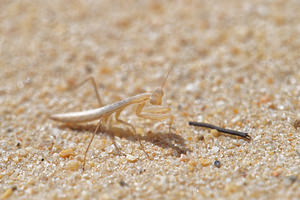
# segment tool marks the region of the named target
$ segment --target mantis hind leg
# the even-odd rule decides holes
[[[119,123],[124,125],[128,127],[130,127],[130,128],[134,134],[135,135],[136,135],[136,131],[134,126],[131,124],[122,120],[119,118],[122,111],[121,109],[120,111],[116,112],[115,116],[115,120]],[[150,156],[148,154],[145,150],[144,145],[143,145],[141,140],[140,137],[136,137],[138,138],[138,141],[142,150],[145,154],[147,157],[147,158],[151,160]]]
[[[73,89],[76,89],[83,85],[89,81],[91,82],[95,92],[98,102],[98,103],[100,107],[104,105],[103,104],[98,91],[97,89],[97,85],[94,77],[91,76],[87,78],[82,81],[76,85]]]
[[[90,141],[86,149],[84,156],[83,166],[83,170],[84,172],[86,161],[86,157],[89,149],[92,143],[97,132],[101,126],[101,120],[99,120],[99,121],[96,128]]]

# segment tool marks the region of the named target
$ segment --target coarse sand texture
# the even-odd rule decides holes
[[[0,0],[0,199],[102,199],[293,199],[300,200],[300,0],[176,0],[172,1],[144,0],[137,1],[129,0]],[[52,121],[49,116],[53,114],[83,111],[99,107],[95,92],[89,82],[75,89],[77,84],[91,76],[95,77],[97,89],[105,106],[145,92],[152,92],[162,85],[168,72],[172,68],[164,87],[163,106],[168,108],[175,121],[169,130],[169,119],[149,120],[137,116],[138,105],[130,105],[121,112],[120,119],[134,126],[136,133],[132,133],[130,126],[116,122],[114,117],[105,120],[112,126],[101,128],[97,133],[87,153],[85,171],[82,170],[85,152],[98,121],[75,124]],[[190,121],[208,123],[223,128],[248,133],[251,139],[233,136],[211,129],[189,125]]]

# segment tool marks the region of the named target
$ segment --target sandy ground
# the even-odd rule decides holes
[[[300,0],[258,1],[222,0],[192,1],[81,1],[35,0],[21,1],[1,0],[0,5],[0,194],[2,199],[197,199],[300,199],[300,133],[300,77]],[[136,106],[130,106],[122,112],[121,118],[135,126],[137,134],[131,134],[128,128],[114,123],[110,130],[98,132],[88,154],[86,168],[82,171],[83,155],[97,122],[77,125],[68,125],[52,121],[47,117],[49,113],[58,113],[90,109],[99,106],[91,85],[85,85],[75,90],[70,89],[90,75],[94,76],[103,102],[107,104],[160,87],[170,67],[174,67],[166,83],[163,105],[169,107],[175,119],[170,132],[168,128],[168,120],[159,121],[164,123],[160,125],[155,121],[138,118],[135,114]],[[252,141],[217,133],[207,129],[188,126],[190,120],[207,122],[224,127],[247,132],[251,135]],[[148,159],[137,141],[142,141],[146,151],[152,159]],[[121,153],[113,145],[113,134]],[[215,161],[219,161],[221,166],[214,166]]]

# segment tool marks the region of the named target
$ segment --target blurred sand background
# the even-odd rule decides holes
[[[22,1],[0,0],[0,194],[3,199],[197,199],[300,199],[300,121],[300,69],[300,0],[249,1],[232,0],[142,1],[118,1],[40,0]],[[88,85],[71,91],[71,87],[91,75],[95,77],[103,102],[107,104],[159,87],[170,66],[174,67],[169,77],[165,90],[164,105],[170,107],[175,118],[172,131],[168,131],[167,123],[156,128],[154,122],[137,118],[133,106],[123,112],[120,118],[136,126],[137,135],[131,135],[125,130],[114,138],[125,156],[118,154],[108,132],[98,133],[88,153],[86,171],[81,170],[83,154],[95,127],[95,123],[71,127],[49,120],[46,114],[84,110],[97,107],[97,101],[92,87]],[[247,132],[253,137],[250,142],[239,138],[229,137],[204,128],[188,127],[188,120],[207,122],[224,127]],[[146,150],[153,159],[149,161],[139,146],[138,137],[142,140]],[[213,165],[216,160],[221,162],[220,168]]]

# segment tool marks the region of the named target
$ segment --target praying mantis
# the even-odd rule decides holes
[[[92,77],[87,78],[77,85],[79,86],[89,81],[91,82],[95,91],[97,99],[99,104],[99,108],[78,112],[72,112],[57,114],[53,114],[48,117],[55,121],[66,123],[79,123],[88,122],[92,121],[99,120],[95,130],[84,153],[83,170],[85,169],[86,159],[89,148],[92,143],[97,132],[101,126],[106,126],[109,131],[113,126],[112,122],[113,120],[117,123],[121,124],[128,127],[135,134],[136,132],[135,127],[131,124],[125,121],[120,119],[121,112],[126,108],[131,105],[136,104],[137,106],[135,112],[136,115],[141,118],[153,120],[164,120],[169,119],[169,132],[174,120],[174,116],[170,112],[171,109],[168,107],[162,106],[162,99],[164,95],[164,88],[167,80],[172,68],[170,68],[163,82],[162,83],[161,87],[157,88],[152,92],[148,92],[135,95],[136,96],[129,97],[111,104],[103,105],[102,101],[98,92],[95,79]],[[145,150],[139,138],[139,143],[142,149],[148,158],[150,158]],[[114,143],[115,147],[118,149],[117,145]]]

